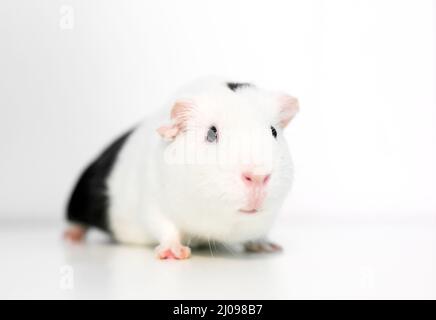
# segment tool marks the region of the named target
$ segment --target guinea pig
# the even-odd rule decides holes
[[[64,236],[73,242],[81,241],[90,227],[98,228],[108,233],[119,243],[143,245],[154,245],[156,256],[161,259],[187,259],[191,253],[190,244],[200,244],[212,241],[243,245],[247,251],[272,252],[281,250],[280,246],[269,241],[267,237],[279,210],[292,184],[293,167],[287,143],[283,131],[299,110],[298,100],[290,95],[264,90],[252,84],[231,82],[216,78],[199,80],[181,89],[164,108],[144,119],[140,124],[117,139],[102,152],[87,168],[80,177],[72,193],[67,210],[68,227]]]

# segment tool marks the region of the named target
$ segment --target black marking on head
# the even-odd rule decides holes
[[[103,151],[99,157],[87,167],[79,179],[72,193],[67,210],[67,220],[71,222],[80,224],[86,226],[95,227],[105,231],[110,232],[108,222],[108,214],[107,212],[109,200],[107,193],[107,179],[116,161],[118,155],[132,131],[129,131],[117,139]]]
[[[253,85],[249,83],[243,83],[230,82],[226,83],[227,87],[231,90],[235,92],[240,89],[246,88],[248,87],[252,87]]]

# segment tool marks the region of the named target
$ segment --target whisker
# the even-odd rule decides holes
[[[235,256],[235,251],[229,246],[223,242],[221,243],[224,247],[224,248],[228,250],[232,255],[233,256]]]
[[[212,257],[214,257],[212,250],[210,241],[210,237],[208,235],[208,241],[210,252]]]

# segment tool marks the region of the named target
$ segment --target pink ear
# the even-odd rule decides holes
[[[177,135],[179,133],[179,129],[175,126],[167,126],[163,125],[157,129],[157,131],[161,136],[165,140],[170,141],[174,139]]]
[[[163,125],[157,129],[157,132],[166,140],[170,141],[174,139],[179,133],[186,130],[187,122],[190,116],[190,112],[193,106],[192,102],[186,101],[177,101],[172,107],[170,115],[172,124],[170,125]]]
[[[280,105],[279,118],[280,124],[284,129],[299,111],[299,104],[298,99],[292,96],[288,95],[282,95],[279,99]]]
[[[191,115],[191,112],[193,108],[193,103],[190,101],[185,100],[181,101],[177,101],[174,105],[171,111],[171,120],[175,121],[179,126],[180,124],[184,130],[185,128],[188,120]]]

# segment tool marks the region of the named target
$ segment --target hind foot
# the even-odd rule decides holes
[[[258,241],[251,241],[244,244],[245,251],[252,253],[275,253],[280,252],[284,249],[281,246],[266,240],[262,240]]]
[[[63,235],[64,239],[72,243],[79,243],[84,241],[87,230],[87,228],[79,225],[70,225],[65,231]]]

